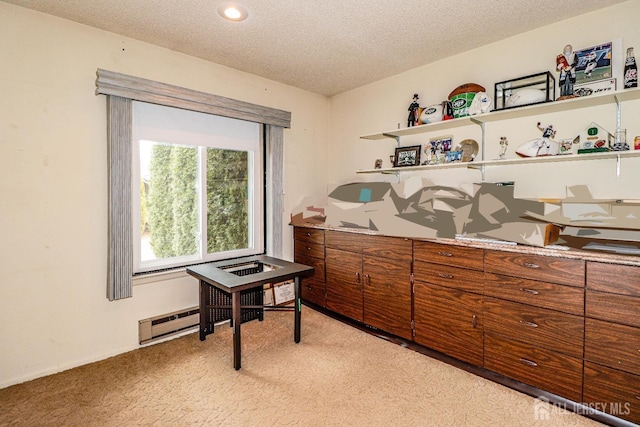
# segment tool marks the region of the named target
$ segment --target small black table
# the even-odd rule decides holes
[[[241,336],[242,310],[259,311],[259,317],[262,321],[262,312],[266,309],[294,309],[294,343],[300,343],[301,327],[301,311],[300,292],[302,278],[312,275],[314,271],[312,267],[263,255],[259,255],[198,265],[186,268],[186,272],[200,280],[200,339],[204,340],[207,334],[213,332],[213,327],[207,327],[207,313],[212,309],[224,311],[231,309],[230,318],[233,329],[234,367],[238,371],[241,367]],[[294,305],[285,307],[264,307],[262,299],[263,285],[269,283],[277,283],[294,279]],[[207,294],[212,288],[218,292],[222,291],[223,302],[218,299],[213,303],[207,299]],[[241,295],[247,295],[248,291],[260,297],[249,300],[249,304],[242,302]],[[217,317],[217,321],[223,320]],[[231,303],[229,307],[229,298]]]

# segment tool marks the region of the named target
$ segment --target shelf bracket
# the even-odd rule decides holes
[[[396,141],[397,146],[400,147],[400,138],[399,136],[387,133],[383,133],[382,135],[389,138],[395,139]]]
[[[622,107],[621,105],[621,101],[617,95],[617,93],[614,98],[616,103],[616,136],[621,129],[621,111]]]

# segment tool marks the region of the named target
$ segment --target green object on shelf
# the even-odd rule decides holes
[[[596,148],[584,149],[580,149],[578,150],[578,154],[595,153],[605,152],[609,152],[610,150],[609,148],[603,147],[601,148]]]

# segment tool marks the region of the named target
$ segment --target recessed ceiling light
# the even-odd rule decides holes
[[[243,6],[236,3],[223,3],[217,9],[219,14],[225,19],[236,22],[244,20],[248,17],[248,13],[247,9]]]

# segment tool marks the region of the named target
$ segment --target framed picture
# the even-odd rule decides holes
[[[582,84],[589,83],[601,80],[611,79],[613,76],[612,68],[613,56],[614,56],[612,42],[608,42],[602,44],[574,51],[577,58],[577,65],[575,69],[576,73],[576,86]]]
[[[415,166],[420,164],[421,146],[417,145],[417,146],[401,147],[395,148],[395,154],[394,167],[398,167]]]

